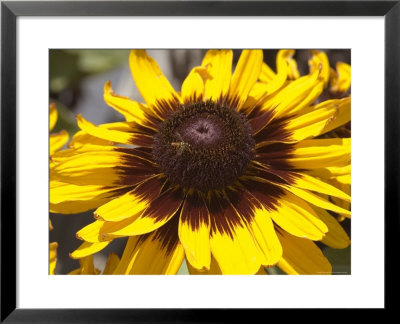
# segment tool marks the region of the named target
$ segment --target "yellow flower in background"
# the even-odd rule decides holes
[[[350,195],[329,183],[325,175],[349,169],[346,175],[350,176],[351,138],[320,138],[326,134],[350,121],[351,97],[314,103],[329,85],[331,73],[327,56],[321,51],[312,51],[309,74],[300,77],[292,49],[278,51],[276,73],[263,62],[263,51],[244,49],[232,74],[233,53],[229,50],[208,50],[200,66],[193,68],[185,79],[179,92],[175,91],[154,60],[143,50],[132,50],[129,60],[132,75],[145,104],[114,94],[110,82],[105,83],[104,98],[107,104],[122,114],[126,121],[95,126],[78,114],[77,121],[81,131],[75,134],[68,149],[53,154],[50,178],[50,211],[60,213],[76,213],[94,209],[95,221],[79,231],[76,236],[84,242],[70,257],[84,260],[105,248],[113,239],[129,237],[121,260],[113,260],[112,274],[176,274],[185,258],[190,274],[249,274],[264,273],[264,268],[277,265],[288,274],[329,274],[333,268],[313,241],[321,241],[330,247],[343,248],[350,244],[349,238],[335,218],[327,210],[350,218],[350,209],[341,207],[336,201],[350,203]]]
[[[332,69],[331,68],[331,73],[330,86],[329,91],[334,94],[339,95],[343,95],[347,93],[351,85],[351,66],[343,62],[338,62],[336,65],[336,70]]]
[[[67,142],[69,137],[67,132],[64,130],[57,134],[50,134],[50,144],[49,148],[50,156],[63,147]],[[50,243],[49,256],[49,274],[54,276],[57,259],[57,252],[58,244],[59,243],[55,242]],[[58,113],[55,104],[51,102],[49,110],[50,111],[49,116],[50,131],[52,131],[57,121],[58,117]],[[52,224],[50,219],[49,221],[49,226],[50,232],[53,228]]]

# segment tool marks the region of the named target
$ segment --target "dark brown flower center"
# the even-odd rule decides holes
[[[154,137],[153,152],[154,158],[162,171],[172,183],[188,188],[193,188],[203,191],[223,189],[231,184],[246,172],[248,165],[252,158],[255,142],[252,136],[252,130],[245,116],[228,107],[209,101],[180,106],[176,112],[159,125],[159,131]]]

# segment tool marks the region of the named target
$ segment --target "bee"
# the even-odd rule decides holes
[[[177,152],[179,156],[182,155],[182,154],[185,150],[190,149],[190,144],[185,142],[182,138],[180,134],[177,132],[175,133],[177,140],[178,138],[179,142],[172,142],[171,145],[172,146],[177,148]]]

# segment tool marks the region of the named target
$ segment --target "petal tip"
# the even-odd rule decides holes
[[[112,88],[111,81],[109,80],[107,80],[104,85],[104,94],[110,93],[108,94],[113,94],[113,90]]]

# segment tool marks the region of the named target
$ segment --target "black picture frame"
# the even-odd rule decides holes
[[[80,1],[36,1],[2,1],[1,6],[1,322],[12,323],[86,323],[169,322],[180,323],[203,322],[235,322],[240,318],[238,313],[251,313],[251,319],[265,316],[266,309],[237,309],[233,310],[223,309],[205,310],[185,309],[16,309],[17,292],[16,281],[16,162],[16,67],[17,41],[16,19],[20,16],[384,16],[385,22],[385,252],[385,308],[390,309],[395,303],[395,298],[390,298],[398,276],[389,264],[398,255],[397,244],[390,241],[399,234],[399,163],[400,149],[399,145],[400,105],[400,0],[394,1],[147,1]]]

